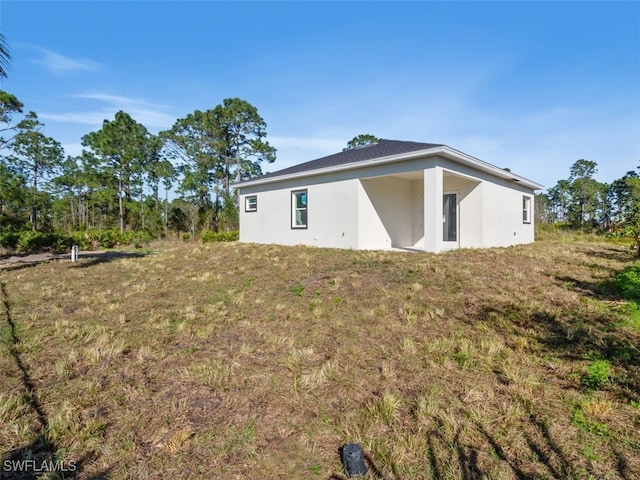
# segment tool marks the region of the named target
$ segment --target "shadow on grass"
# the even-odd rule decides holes
[[[619,310],[612,307],[605,314],[599,314],[589,312],[569,315],[568,321],[577,326],[581,342],[583,346],[581,353],[597,352],[603,358],[613,363],[627,368],[636,369],[640,368],[640,336],[620,329],[620,324],[626,315],[620,306]],[[626,299],[614,286],[612,280],[597,282],[590,282],[582,281],[566,276],[556,276],[557,281],[573,285],[574,290],[603,302],[614,305]],[[640,393],[640,371],[635,371],[635,383],[628,385],[632,390]],[[546,324],[552,329],[554,324],[559,323],[555,318],[551,318]],[[560,343],[556,346],[562,350],[564,344]],[[638,400],[638,395],[632,395],[631,399]],[[585,346],[589,351],[584,352]]]
[[[59,254],[55,255],[47,254],[36,254],[38,255],[13,256],[0,262],[0,271],[14,271],[32,267],[43,263],[47,263],[53,261],[66,261],[70,262],[70,254]],[[74,268],[85,268],[93,266],[97,264],[109,262],[119,259],[126,258],[141,258],[147,256],[149,252],[102,251],[101,251],[87,252],[80,252],[78,258],[78,262],[74,264]]]
[[[618,248],[609,248],[608,250],[604,251],[600,249],[596,249],[588,252],[588,255],[592,257],[605,259],[606,260],[612,260],[618,262],[625,263],[637,259],[634,254],[634,250],[629,246],[626,250],[623,246],[618,246]]]
[[[106,263],[125,258],[142,258],[148,255],[148,252],[135,252],[113,251],[99,251],[95,252],[80,252],[78,260],[74,268],[87,268],[102,263]]]
[[[479,455],[480,450],[474,446],[463,443],[460,438],[460,430],[457,431],[452,439],[446,438],[441,432],[441,428],[428,431],[427,438],[427,453],[431,470],[431,477],[435,480],[443,480],[451,478],[451,473],[447,471],[447,465],[442,465],[442,459],[439,460],[435,452],[442,451],[450,451],[455,448],[456,455],[451,457],[451,459],[457,457],[457,459],[461,480],[479,480],[487,478],[487,474],[480,468]],[[448,463],[449,457],[444,462]],[[498,451],[502,451],[501,446]]]
[[[609,314],[590,311],[583,311],[556,313],[545,311],[532,311],[512,302],[501,306],[486,306],[481,309],[477,317],[489,325],[493,323],[492,318],[508,319],[509,326],[492,326],[496,332],[506,336],[517,334],[527,337],[533,336],[548,352],[564,360],[577,361],[595,357],[607,360],[613,365],[623,368],[625,373],[618,378],[614,384],[617,394],[629,400],[640,401],[640,337],[618,327],[620,320],[615,318],[613,311]]]
[[[478,449],[474,447],[461,444],[460,439],[460,433],[457,432],[454,440],[458,456],[458,461],[460,465],[461,473],[461,478],[464,480],[480,480],[485,477],[485,476],[479,466],[478,457]]]
[[[26,401],[31,411],[37,417],[36,437],[31,443],[4,453],[0,459],[0,478],[7,480],[29,480],[41,478],[46,474],[56,474],[63,478],[69,479],[76,478],[82,471],[84,466],[95,458],[94,453],[88,453],[76,460],[63,461],[58,458],[58,447],[46,437],[49,424],[47,416],[40,403],[37,390],[27,367],[22,360],[18,346],[20,342],[12,316],[11,305],[4,281],[0,283],[0,294],[2,298],[3,314],[9,332],[8,349],[20,373],[20,377],[25,393],[23,397]],[[110,468],[90,478],[94,480],[107,478]]]
[[[468,322],[481,322],[505,338],[511,338],[515,335],[535,340],[543,347],[543,352],[568,361],[581,361],[602,358],[618,369],[605,388],[626,403],[630,401],[640,401],[640,332],[623,327],[625,318],[621,296],[610,280],[589,282],[565,275],[554,276],[559,286],[569,289],[583,296],[597,300],[601,303],[585,302],[578,306],[561,309],[555,308],[533,308],[516,300],[481,306]],[[528,448],[554,479],[574,478],[586,467],[577,463],[563,450],[561,441],[552,437],[547,421],[528,406],[520,403],[529,414],[529,428],[523,434]],[[629,460],[614,441],[607,441],[617,474],[624,479],[633,478]],[[511,462],[484,425],[479,422],[474,422],[476,428],[488,441],[497,457],[509,464],[516,478],[526,478],[525,472],[520,471],[518,465]],[[509,384],[507,380],[497,368],[493,373],[500,384]],[[585,470],[594,477],[596,473],[587,465]],[[579,390],[587,388],[576,381],[575,388]],[[625,255],[623,260],[627,261],[632,257]],[[617,259],[618,252],[613,252]]]

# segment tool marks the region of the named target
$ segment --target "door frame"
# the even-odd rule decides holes
[[[456,241],[444,241],[444,229],[441,234],[442,236],[442,244],[443,248],[458,248],[460,244],[460,202],[459,200],[460,196],[460,192],[456,190],[448,190],[443,192],[443,210],[442,214],[443,218],[443,227],[444,225],[444,199],[445,195],[455,195],[455,210],[456,222],[455,226],[456,230]]]

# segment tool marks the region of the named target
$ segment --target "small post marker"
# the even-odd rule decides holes
[[[78,245],[73,245],[71,249],[71,260],[72,262],[76,262],[78,259]]]
[[[359,444],[354,443],[350,443],[342,446],[342,459],[345,471],[348,477],[358,477],[366,475],[368,471],[364,461],[365,460],[362,448]]]

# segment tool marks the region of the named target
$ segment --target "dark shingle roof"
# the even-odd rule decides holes
[[[443,146],[442,144],[435,144],[405,141],[387,140],[380,140],[375,144],[345,151],[293,166],[255,178],[254,180],[304,172],[327,168],[396,155],[422,150]]]

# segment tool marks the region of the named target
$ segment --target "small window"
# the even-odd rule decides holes
[[[531,223],[531,197],[525,196],[523,196],[523,223],[527,224]]]
[[[257,196],[249,196],[245,197],[245,212],[256,212],[257,210]]]
[[[299,190],[295,191],[292,191],[292,206],[291,211],[292,217],[291,228],[307,228],[307,190]]]

